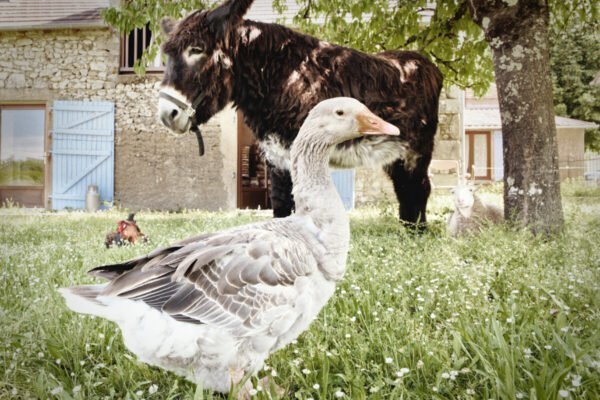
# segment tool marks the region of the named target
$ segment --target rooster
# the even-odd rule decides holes
[[[130,213],[126,220],[118,221],[116,231],[109,232],[106,236],[105,245],[107,249],[114,245],[121,246],[127,243],[134,244],[139,240],[146,243],[148,240],[147,236],[143,234],[134,219],[135,215],[134,213]]]

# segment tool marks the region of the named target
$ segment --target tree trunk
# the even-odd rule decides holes
[[[560,182],[556,128],[555,124],[549,56],[548,28],[549,16],[547,5],[538,0],[501,1],[497,0],[470,0],[472,18],[484,29],[486,39],[491,46],[501,114],[504,158],[504,202],[506,219],[528,227],[535,233],[549,233],[559,231],[564,225],[560,193]]]

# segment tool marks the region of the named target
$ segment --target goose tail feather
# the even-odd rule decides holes
[[[61,294],[65,299],[67,307],[76,312],[84,314],[88,314],[106,318],[109,311],[105,304],[98,300],[98,298],[105,286],[103,285],[84,285],[67,288],[62,288],[58,289]]]

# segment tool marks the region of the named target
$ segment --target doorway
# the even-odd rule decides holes
[[[242,113],[238,111],[237,119],[238,123],[238,144],[237,207],[241,209],[267,209],[271,208],[269,193],[270,187],[268,168],[266,163],[262,156],[254,135],[252,131],[244,122],[244,118]]]

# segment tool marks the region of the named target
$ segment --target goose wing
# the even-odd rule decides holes
[[[178,320],[190,323],[217,325],[241,335],[263,329],[273,330],[274,324],[281,327],[294,321],[293,303],[298,294],[295,285],[298,279],[309,275],[318,270],[319,260],[325,251],[313,232],[304,224],[288,220],[278,220],[186,240],[117,266],[107,266],[91,270],[92,274],[105,276],[102,271],[111,271],[106,275],[114,275],[114,271],[120,271],[105,288],[100,296],[117,296],[142,301]]]

